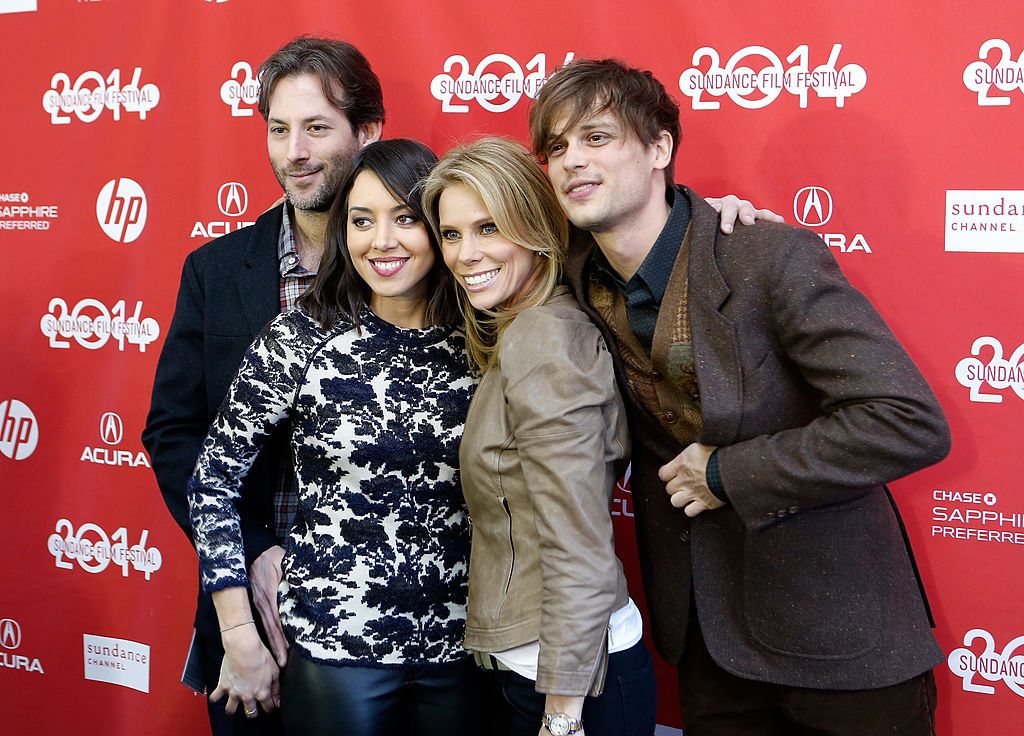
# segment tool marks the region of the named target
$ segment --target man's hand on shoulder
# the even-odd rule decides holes
[[[278,589],[282,575],[282,562],[284,551],[282,547],[276,545],[267,549],[253,562],[250,572],[250,583],[253,599],[261,618],[273,655],[279,666],[283,668],[287,662],[288,644],[284,634],[280,619],[277,598]]]
[[[730,194],[720,198],[707,197],[706,201],[720,214],[720,228],[723,233],[730,234],[733,230],[737,218],[743,225],[752,225],[755,221],[784,222],[783,217],[768,209],[757,209],[750,200],[741,199],[735,195]]]
[[[705,511],[722,507],[726,504],[714,495],[708,486],[706,473],[710,457],[716,447],[697,443],[693,443],[687,447],[675,458],[659,469],[659,478],[666,483],[666,490],[670,497],[670,503],[677,508],[683,508],[686,515],[692,518]]]

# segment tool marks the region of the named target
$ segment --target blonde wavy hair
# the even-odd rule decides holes
[[[443,250],[439,217],[439,202],[444,189],[453,184],[463,184],[479,196],[502,236],[518,246],[540,255],[532,283],[519,301],[487,310],[474,310],[463,287],[458,287],[459,303],[464,317],[468,353],[482,373],[495,365],[502,334],[514,318],[525,309],[545,303],[560,283],[568,241],[568,224],[548,177],[528,151],[518,143],[504,137],[488,136],[452,149],[443,156],[422,184],[423,211]]]

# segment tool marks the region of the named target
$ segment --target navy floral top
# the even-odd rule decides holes
[[[451,328],[400,329],[366,310],[360,330],[342,321],[326,332],[300,309],[277,317],[250,348],[204,444],[189,489],[192,520],[204,591],[248,585],[237,511],[242,482],[261,445],[277,424],[290,419],[299,495],[297,514],[287,539],[279,601],[282,624],[293,645],[312,660],[324,663],[381,666],[447,662],[462,658],[470,529],[458,477],[459,442],[475,382],[469,371],[463,339]]]

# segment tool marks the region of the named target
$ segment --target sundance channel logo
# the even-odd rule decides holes
[[[947,190],[946,195],[945,236],[945,251],[964,252],[1024,253],[1024,190]]]
[[[150,678],[150,646],[130,640],[87,634],[83,634],[84,664],[84,676],[86,680],[108,683],[148,693]]]

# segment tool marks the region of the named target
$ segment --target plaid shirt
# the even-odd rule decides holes
[[[306,290],[317,273],[303,268],[296,250],[289,209],[285,202],[278,246],[278,252],[280,267],[280,306],[282,313],[296,308],[297,300]],[[290,453],[284,453],[279,467],[277,490],[274,501],[274,532],[279,542],[283,544],[297,509],[298,487]]]

